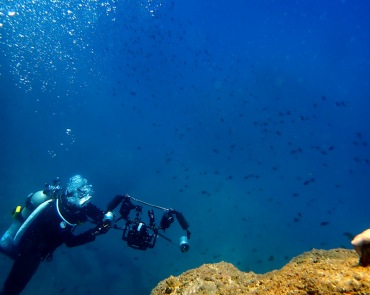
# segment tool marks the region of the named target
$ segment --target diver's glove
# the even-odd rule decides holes
[[[94,235],[92,236],[96,236],[107,233],[112,226],[114,221],[114,219],[115,217],[113,212],[108,211],[108,212],[104,214],[104,216],[103,221],[96,226],[93,230],[92,234]]]

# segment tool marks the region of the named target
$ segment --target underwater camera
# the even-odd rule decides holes
[[[126,225],[124,231],[123,230],[122,240],[127,241],[128,246],[129,246],[135,249],[145,250],[148,248],[154,248],[157,236],[155,233],[151,234],[149,234],[148,229],[145,223],[141,222],[137,223],[134,223],[132,226]]]
[[[181,236],[179,247],[183,253],[188,251],[190,247],[188,241],[190,238],[189,224],[181,213],[172,209],[168,209],[154,205],[148,203],[131,197],[127,195],[118,195],[107,205],[107,211],[112,211],[121,203],[120,212],[120,218],[118,218],[112,228],[123,230],[122,240],[126,242],[129,247],[140,250],[145,250],[148,248],[154,248],[158,236],[162,237],[166,240],[173,244],[172,240],[160,233],[159,230],[166,231],[174,221],[176,217],[182,229],[186,231],[186,236]],[[141,216],[143,211],[143,207],[132,203],[134,201],[165,211],[158,227],[155,224],[154,210],[148,210],[149,225],[142,221]],[[118,227],[116,223],[120,220],[125,220],[126,222],[123,227]],[[135,217],[131,219],[130,216],[132,210],[135,210]]]
[[[154,226],[154,213],[149,210],[148,215],[150,219],[150,225],[148,226],[143,222],[141,221],[140,216],[143,210],[142,206],[134,205],[131,202],[126,196],[122,203],[120,210],[121,217],[127,221],[123,230],[122,240],[126,241],[129,246],[135,249],[145,250],[148,248],[154,248],[157,236],[157,230]],[[134,220],[129,220],[130,211],[135,209],[136,215]],[[152,231],[151,235],[148,230]]]

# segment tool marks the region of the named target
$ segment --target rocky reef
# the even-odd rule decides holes
[[[162,281],[152,290],[151,295],[168,294],[256,294],[260,295],[265,294],[304,294],[308,295],[331,294],[370,294],[370,267],[364,267],[359,265],[359,260],[358,256],[354,250],[341,249],[325,250],[314,250],[306,252],[294,258],[280,270],[276,270],[263,274],[256,274],[252,272],[242,272],[231,264],[224,262],[213,264],[206,264],[196,269],[190,270],[176,277],[172,276]]]

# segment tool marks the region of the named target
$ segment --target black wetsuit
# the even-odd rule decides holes
[[[55,249],[64,243],[69,247],[78,246],[95,240],[94,228],[78,235],[72,233],[74,226],[68,225],[60,216],[57,209],[57,201],[53,200],[48,206],[34,221],[26,231],[19,244],[17,254],[15,258],[13,266],[4,284],[4,288],[0,293],[0,295],[18,295],[26,286],[36,271],[41,261],[50,258]],[[80,223],[85,221],[89,218],[96,222],[101,222],[105,214],[93,204],[89,203],[77,212],[73,212],[73,214],[68,214],[68,212],[61,212],[63,217],[70,223]]]

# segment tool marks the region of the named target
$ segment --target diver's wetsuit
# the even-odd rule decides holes
[[[55,199],[48,206],[34,221],[26,231],[19,244],[17,254],[15,258],[13,266],[4,284],[4,288],[0,293],[0,295],[18,295],[26,286],[36,271],[39,265],[42,260],[50,258],[55,249],[64,243],[69,247],[78,246],[95,240],[94,228],[78,235],[73,235],[73,231],[74,227],[65,223],[58,213]],[[64,218],[71,223],[80,223],[86,221],[89,217],[96,222],[101,222],[105,214],[93,204],[89,203],[79,211],[69,215],[68,212],[61,212]]]

